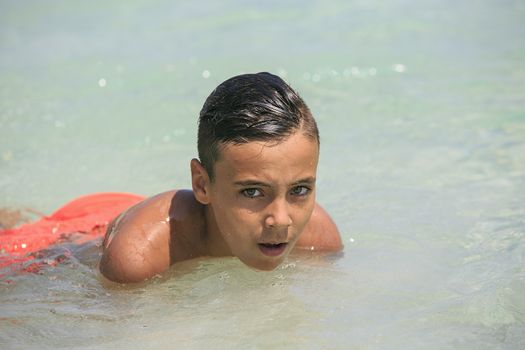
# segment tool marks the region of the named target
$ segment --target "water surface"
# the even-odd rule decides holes
[[[525,4],[520,1],[373,1],[211,2],[78,2],[57,1],[53,3],[2,1],[0,9],[0,207],[30,207],[48,213],[79,194],[103,191],[124,191],[149,195],[173,188],[189,188],[189,160],[196,155],[196,118],[205,98],[218,83],[241,72],[271,71],[282,76],[304,97],[319,122],[322,144],[317,197],[339,225],[345,246],[344,253],[334,256],[294,255],[276,272],[255,272],[234,259],[202,259],[175,266],[165,276],[135,287],[106,284],[96,270],[99,241],[81,246],[62,245],[47,252],[47,259],[65,255],[65,263],[45,267],[38,273],[9,275],[0,281],[0,342],[3,348],[78,348],[99,349],[120,346],[130,348],[217,348],[520,349],[525,342],[525,102],[525,41]]]

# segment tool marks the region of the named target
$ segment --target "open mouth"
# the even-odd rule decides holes
[[[279,243],[275,244],[267,243],[259,243],[258,246],[262,253],[268,256],[278,256],[282,254],[286,248],[287,244],[288,243]]]

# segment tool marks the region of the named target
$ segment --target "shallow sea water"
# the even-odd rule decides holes
[[[61,265],[44,267],[39,273],[8,274],[0,279],[0,345],[1,349],[56,348],[104,349],[119,346],[134,349],[200,348],[413,349],[521,349],[525,347],[525,70],[525,3],[521,1],[373,1],[211,2],[77,2],[1,1],[0,11],[0,207],[30,208],[49,213],[77,195],[103,191],[125,191],[149,195],[173,188],[189,188],[189,160],[196,155],[196,118],[205,98],[218,83],[241,72],[271,71],[282,76],[303,96],[318,120],[322,141],[317,198],[338,223],[345,245],[344,253],[334,255],[298,254],[273,272],[256,272],[232,258],[196,260],[177,265],[164,275],[141,285],[123,286],[106,283],[97,272],[100,241],[77,246],[63,244],[46,251],[46,259],[68,256]]]

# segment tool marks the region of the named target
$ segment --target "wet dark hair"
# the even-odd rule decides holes
[[[206,100],[200,113],[198,132],[198,150],[200,161],[213,181],[214,177],[213,165],[219,158],[219,147],[223,144],[240,144],[255,141],[272,141],[281,142],[289,136],[299,130],[306,136],[319,143],[319,133],[315,120],[306,104],[298,94],[278,76],[263,72],[255,74],[245,74],[233,77],[220,84],[210,95]]]

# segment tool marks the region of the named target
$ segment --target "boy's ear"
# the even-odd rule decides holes
[[[210,182],[209,176],[206,170],[202,165],[199,160],[194,158],[190,163],[192,186],[195,198],[202,204],[209,204],[210,201],[209,196],[210,188],[209,190]]]

